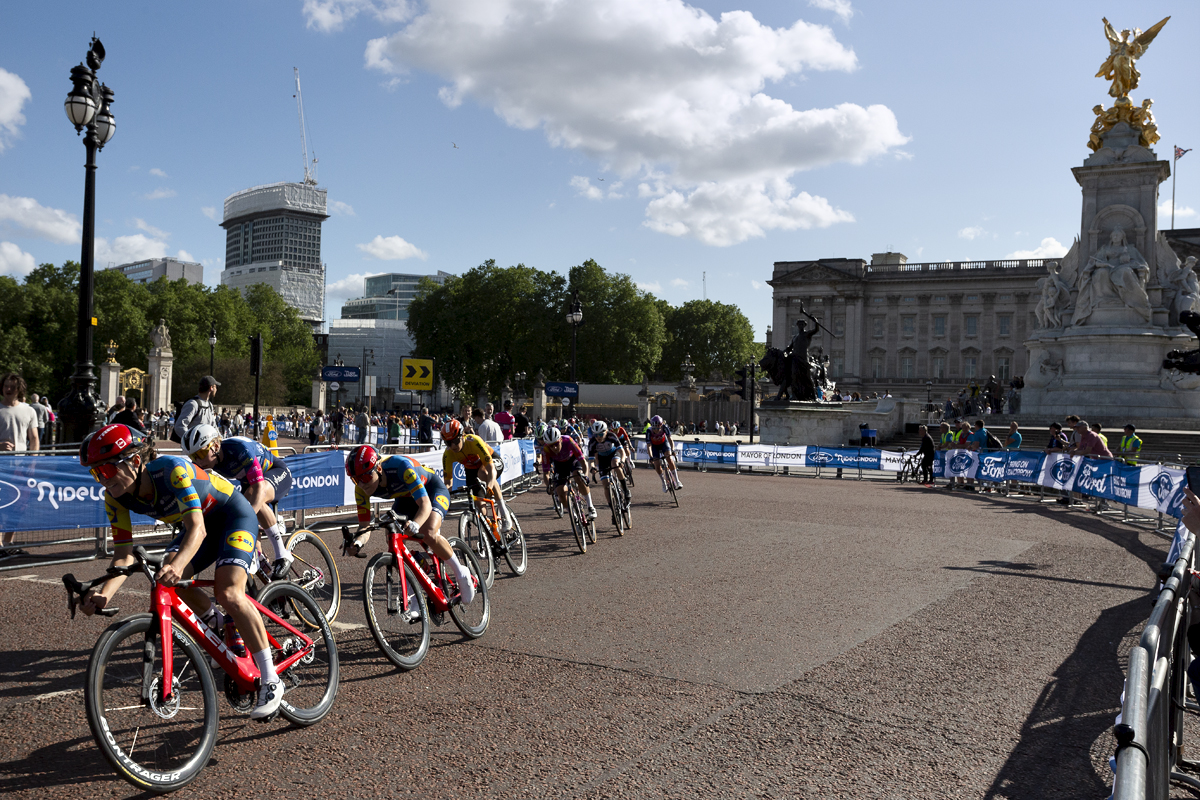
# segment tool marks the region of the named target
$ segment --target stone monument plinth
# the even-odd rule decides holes
[[[173,355],[169,331],[164,319],[160,319],[159,323],[150,333],[152,345],[148,354],[148,367],[143,394],[143,406],[149,414],[170,408],[173,382]]]
[[[869,428],[876,430],[880,442],[904,431],[906,423],[919,421],[921,404],[890,398],[880,400],[835,403],[813,402],[763,401],[757,410],[761,443],[766,444],[840,446],[856,443],[860,437],[860,424],[866,423]]]

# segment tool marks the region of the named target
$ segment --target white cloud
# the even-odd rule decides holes
[[[147,223],[142,219],[138,218],[134,218],[134,225],[137,229],[141,230],[155,238],[164,239],[169,238],[170,234],[155,227]]]
[[[31,198],[16,197],[0,194],[0,223],[9,223],[25,229],[32,235],[62,243],[80,242],[81,238],[81,224],[75,216],[64,211],[43,206]]]
[[[762,288],[764,284],[756,280],[751,280],[751,285],[753,289],[757,290]]]
[[[670,286],[680,288],[687,287],[690,283],[686,280],[678,278],[670,280]]]
[[[1168,199],[1161,202],[1158,208],[1159,226],[1162,227],[1164,222],[1169,225],[1171,217],[1171,211],[1172,201]],[[1185,219],[1200,216],[1200,212],[1190,207],[1177,205],[1175,208],[1175,219]]]
[[[175,257],[182,261],[192,262],[196,262],[196,259],[189,253],[185,250],[179,249]]]
[[[17,278],[22,278],[28,275],[36,266],[34,257],[30,254],[23,251],[15,244],[5,241],[0,241],[0,275],[5,275]]]
[[[1005,259],[1032,259],[1055,258],[1065,256],[1069,249],[1052,237],[1043,238],[1040,244],[1035,250],[1019,250],[1005,255]]]
[[[765,93],[765,85],[812,71],[854,71],[858,59],[824,26],[798,21],[788,28],[770,28],[745,11],[726,12],[717,19],[678,0],[490,0],[487,4],[428,0],[423,11],[395,35],[370,41],[364,54],[367,66],[392,74],[419,67],[448,80],[439,95],[452,108],[469,98],[492,109],[514,128],[541,129],[552,145],[579,150],[626,179],[640,177],[639,196],[664,200],[647,208],[649,228],[674,235],[689,235],[709,244],[733,244],[769,230],[822,226],[852,219],[849,213],[834,210],[825,199],[795,191],[788,180],[798,171],[840,162],[860,163],[907,143],[890,108],[845,103],[829,108],[800,110]],[[716,195],[734,221],[713,234],[707,199]]]
[[[210,207],[201,207],[201,211],[203,215],[214,221],[220,221],[220,215],[215,207],[208,206]]]
[[[153,168],[149,170],[149,174],[159,177],[163,178],[167,178],[168,176],[164,171],[158,168]]]
[[[26,120],[22,112],[22,108],[25,102],[31,99],[31,92],[23,80],[17,75],[0,68],[0,153],[4,150],[10,140],[18,135],[20,126],[24,124]]]
[[[145,199],[152,200],[162,199],[174,197],[177,194],[175,190],[166,188],[159,188],[145,195]]]
[[[985,234],[987,232],[980,226],[971,226],[958,230],[958,236],[967,240],[973,240]]]
[[[342,216],[355,216],[355,210],[350,204],[336,200],[329,204],[329,209],[332,214]]]
[[[637,282],[637,287],[644,291],[652,293],[662,293],[662,286],[660,282],[655,281],[653,282]]]
[[[733,181],[704,183],[687,195],[676,190],[650,202],[646,210],[647,220],[642,224],[656,231],[677,236],[689,235],[708,245],[726,246],[764,235],[770,229],[788,230],[823,228],[839,222],[851,222],[854,218],[850,213],[834,207],[824,198],[803,192],[792,195],[793,188],[787,180],[776,179],[769,181]]]
[[[304,0],[303,13],[307,20],[307,26],[326,33],[341,30],[345,23],[364,12],[369,13],[382,22],[402,22],[410,17],[412,13],[408,0]]]
[[[385,273],[368,272],[352,274],[338,281],[327,283],[326,288],[327,302],[336,299],[348,299],[362,297],[365,291],[364,284],[365,278]]]
[[[597,187],[592,185],[589,178],[581,176],[575,176],[570,179],[570,184],[572,188],[576,189],[580,196],[593,200],[601,200],[603,197],[603,192]]]
[[[96,237],[94,245],[94,257],[97,269],[103,269],[111,264],[116,265],[165,256],[167,249],[166,242],[160,239],[150,238],[142,233],[117,237],[111,241],[102,237]]]
[[[412,244],[398,236],[384,237],[378,234],[371,242],[364,244],[358,244],[356,247],[374,258],[382,260],[401,260],[414,257],[426,260],[427,254]]]
[[[848,23],[854,12],[850,0],[809,0],[809,6],[835,13],[844,23]]]

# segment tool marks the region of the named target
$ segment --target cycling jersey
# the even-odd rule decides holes
[[[647,433],[647,439],[649,444],[657,446],[661,446],[665,444],[672,443],[670,433],[666,426],[662,426],[656,429],[652,427]]]
[[[382,458],[379,464],[386,481],[386,486],[381,482],[371,496],[398,500],[393,508],[400,508],[402,500],[411,501],[413,505],[423,498],[429,497],[435,511],[443,516],[449,507],[449,495],[444,483],[433,470],[406,456],[393,455]],[[363,490],[362,485],[355,484],[355,498],[359,523],[365,524],[371,521],[370,498]]]
[[[548,472],[551,464],[567,464],[584,461],[584,454],[578,443],[568,437],[564,437],[559,440],[561,444],[556,453],[552,453],[544,444],[542,450],[542,470]]]
[[[443,450],[443,474],[451,475],[453,463],[462,463],[465,469],[477,469],[492,462],[494,454],[494,450],[478,436],[473,434],[464,434],[461,450],[457,451],[448,446]]]
[[[634,446],[631,438],[629,434],[623,426],[617,428],[615,432],[617,437],[625,447],[629,448],[632,450]]]
[[[589,441],[588,452],[589,457],[598,457],[610,458],[620,452],[622,448],[622,444],[618,437],[611,430],[602,438],[598,438],[594,437]]]
[[[500,427],[505,441],[513,438],[513,433],[516,420],[512,414],[506,411],[502,411],[493,415],[493,419]]]
[[[227,478],[238,480],[244,484],[255,483],[263,480],[263,475],[275,465],[276,458],[264,446],[250,439],[241,437],[232,437],[221,441],[217,463],[211,468]]]

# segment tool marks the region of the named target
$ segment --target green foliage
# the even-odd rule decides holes
[[[742,365],[754,359],[759,352],[750,322],[736,306],[708,300],[693,300],[671,310],[666,322],[670,340],[664,350],[659,373],[669,380],[681,378],[681,364],[688,355],[696,366],[693,375],[698,379],[707,379],[713,376],[728,377]]]
[[[666,330],[661,312],[653,296],[639,290],[627,275],[610,275],[593,260],[589,259],[579,266],[570,268],[568,294],[578,293],[581,303],[586,305],[583,322],[580,327],[577,357],[577,376],[580,381],[600,384],[623,383],[637,383],[650,373],[659,361],[666,338]]]
[[[208,374],[210,329],[215,324],[217,335],[215,376],[223,383],[221,398],[230,402],[241,399],[242,383],[250,381],[249,402],[253,394],[253,379],[249,374],[249,336],[260,332],[264,338],[267,373],[262,379],[262,403],[307,405],[311,398],[311,382],[319,361],[309,326],[267,285],[252,286],[244,299],[239,292],[222,286],[215,289],[162,278],[148,285],[136,284],[116,270],[100,270],[95,273],[94,315],[98,322],[94,335],[93,361],[97,364],[107,360],[110,339],[117,347],[115,358],[125,368],[147,369],[151,330],[162,318],[169,327],[175,366],[172,400],[183,400],[195,394],[200,376]],[[79,266],[71,261],[59,267],[43,263],[20,284],[10,278],[0,278],[0,371],[19,370],[33,391],[48,395],[55,401],[67,393],[75,361]]]

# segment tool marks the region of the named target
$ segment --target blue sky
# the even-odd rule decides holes
[[[891,248],[916,261],[1061,254],[1079,231],[1079,189],[1068,169],[1084,160],[1093,104],[1109,102],[1106,82],[1092,77],[1108,53],[1097,6],[1087,2],[978,4],[784,0],[680,3],[673,0],[298,0],[236,3],[13,4],[0,27],[0,272],[20,276],[36,263],[78,259],[84,150],[62,111],[71,66],[82,60],[94,30],[109,51],[100,75],[116,92],[117,135],[98,157],[97,265],[167,253],[201,260],[213,285],[223,265],[224,233],[217,224],[224,197],[253,185],[303,177],[292,68],[301,70],[309,133],[334,216],[324,224],[323,256],[329,267],[329,317],[361,290],[361,276],[383,272],[462,272],[487,259],[562,271],[591,257],[676,304],[706,295],[742,307],[761,339],[769,319],[772,262],[823,257],[862,257]],[[1151,96],[1162,140],[1155,149],[1167,161],[1173,145],[1200,146],[1193,47],[1200,38],[1200,5],[1146,1],[1110,9],[1114,26],[1144,28],[1174,14],[1141,61],[1136,103]],[[1180,161],[1176,227],[1200,227],[1200,148]]]

